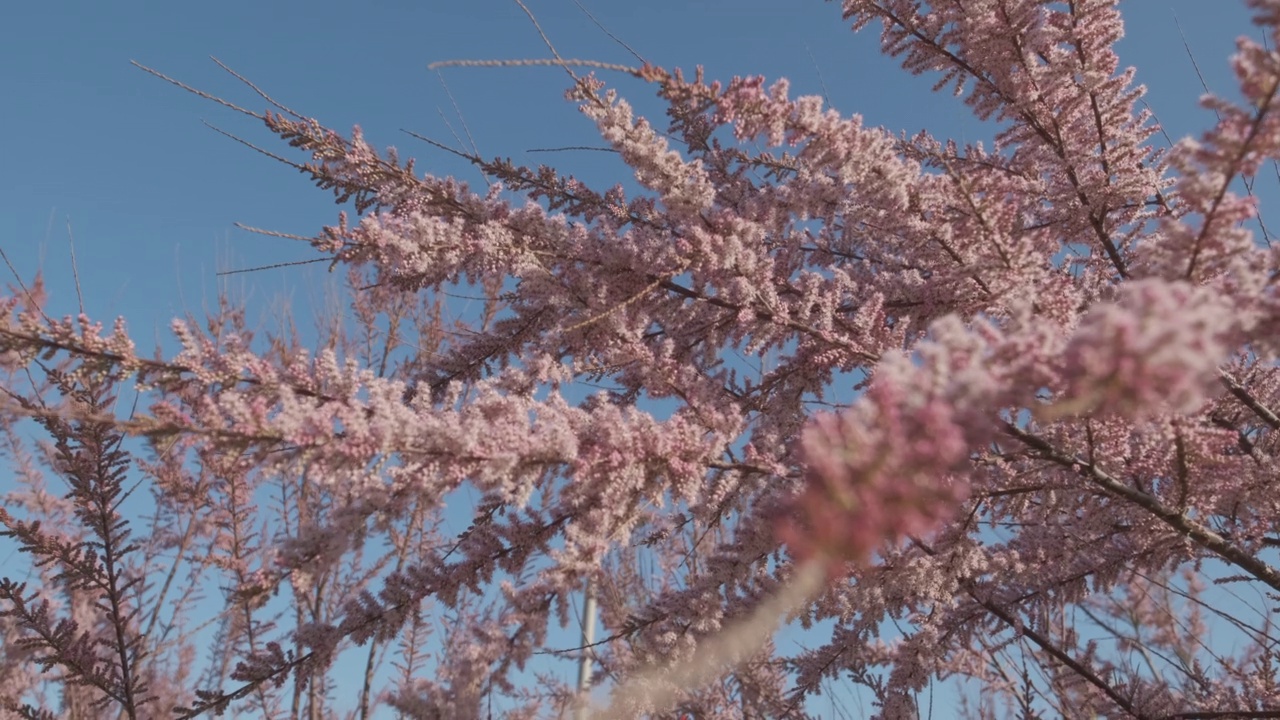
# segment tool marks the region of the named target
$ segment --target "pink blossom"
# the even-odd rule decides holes
[[[392,681],[365,679],[358,704],[423,717],[476,717],[496,697],[517,717],[555,716],[586,705],[564,677],[525,673],[587,652],[591,681],[617,712],[707,718],[792,716],[831,679],[858,686],[883,717],[914,717],[931,684],[957,679],[983,691],[985,716],[1227,717],[1267,715],[1280,709],[1270,601],[1279,591],[1276,473],[1280,426],[1280,250],[1264,250],[1251,224],[1265,208],[1236,192],[1242,179],[1280,159],[1280,60],[1265,44],[1241,40],[1233,65],[1242,102],[1206,98],[1218,120],[1198,138],[1161,151],[1136,77],[1115,52],[1124,30],[1116,0],[844,0],[844,16],[857,30],[879,23],[882,49],[1001,128],[990,146],[870,126],[779,80],[612,66],[653,89],[669,119],[661,128],[604,80],[574,70],[568,94],[637,183],[599,186],[556,170],[467,156],[493,183],[483,191],[375,148],[358,127],[346,137],[283,107],[255,117],[308,158],[294,166],[353,209],[310,241],[346,273],[350,315],[329,320],[312,349],[290,334],[259,333],[236,307],[173,322],[176,355],[140,357],[123,321],[48,317],[38,281],[0,297],[0,442],[22,486],[5,499],[0,525],[39,561],[28,584],[0,582],[0,696],[59,703],[64,715],[88,716],[100,707],[143,717],[161,704],[263,717],[337,714],[330,683],[338,659],[392,657]],[[190,643],[164,640],[167,624],[186,629],[197,590],[224,601],[213,668],[196,681]],[[597,601],[604,638],[591,649],[557,643],[588,587]],[[123,516],[124,466],[154,488],[155,516],[148,525]],[[1201,600],[1213,575],[1261,605],[1255,619]],[[812,647],[774,645],[771,628],[790,619],[811,631]],[[1260,24],[1276,40],[1277,2],[1253,0]],[[35,420],[51,441],[30,451],[18,425]],[[128,414],[108,396],[132,382],[142,395]],[[67,500],[50,491],[43,471],[69,480]],[[453,313],[450,297],[476,296],[474,312]],[[1230,642],[1199,644],[1214,622]],[[125,437],[148,443],[140,454],[120,454]],[[58,677],[30,673],[31,662],[58,669]]]
[[[1192,412],[1211,396],[1216,387],[1218,366],[1226,360],[1226,332],[1231,328],[1222,321],[1230,312],[1230,306],[1210,290],[1198,290],[1186,283],[1145,280],[1125,284],[1117,301],[1095,305],[1085,317],[1064,351],[1062,370],[1066,384],[1063,398],[1041,414],[1048,417],[1073,412],[1121,413],[1128,415],[1165,410],[1177,413]]]

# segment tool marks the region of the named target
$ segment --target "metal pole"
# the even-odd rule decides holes
[[[580,658],[578,684],[579,701],[574,714],[575,720],[586,720],[589,706],[587,695],[589,691],[592,672],[592,650],[591,646],[594,642],[594,630],[596,610],[596,601],[594,579],[589,577],[585,590],[582,624],[581,644],[582,648]]]

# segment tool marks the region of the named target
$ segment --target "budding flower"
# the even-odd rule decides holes
[[[1164,409],[1176,412],[1191,412],[1203,403],[1214,386],[1218,365],[1227,358],[1222,336],[1231,327],[1221,319],[1229,316],[1229,308],[1209,290],[1182,282],[1147,279],[1127,283],[1117,302],[1098,305],[1086,316],[1063,354],[1063,375],[1067,388],[1058,402],[1039,411],[1040,420],[1052,420],[1079,413],[1117,414],[1133,417]]]
[[[874,421],[858,407],[840,415],[824,414],[814,419],[801,435],[802,453],[806,465],[805,488],[792,500],[774,528],[777,535],[798,559],[823,558],[832,563],[834,572],[845,562],[866,562],[881,545],[928,532],[947,519],[964,496],[963,490],[950,481],[948,470],[967,456],[963,432],[944,405],[932,402],[900,413],[891,402],[893,391],[873,388],[867,399],[883,402]]]

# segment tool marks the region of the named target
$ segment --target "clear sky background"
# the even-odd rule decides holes
[[[65,227],[71,223],[88,313],[97,320],[125,315],[141,350],[168,340],[169,319],[213,302],[219,287],[218,271],[314,258],[306,245],[237,231],[233,222],[310,237],[337,217],[331,197],[289,168],[261,156],[202,125],[203,120],[275,151],[289,150],[256,122],[153,78],[129,64],[133,60],[260,112],[264,103],[207,58],[214,55],[287,105],[343,133],[358,122],[376,147],[395,145],[423,171],[483,183],[470,166],[399,131],[404,128],[451,145],[463,126],[439,79],[426,65],[438,60],[545,58],[549,54],[524,12],[511,0],[222,1],[201,3],[124,0],[6,0],[0,22],[0,242],[24,279],[43,266],[52,295],[52,315],[76,312]],[[580,0],[602,24],[651,62],[668,68],[704,65],[712,79],[754,74],[790,78],[793,94],[826,94],[841,113],[861,113],[868,124],[968,141],[992,136],[956,99],[929,92],[934,79],[912,77],[878,52],[878,27],[855,36],[841,19],[838,4],[819,0]],[[482,155],[557,165],[601,186],[630,181],[604,153],[531,154],[533,148],[600,144],[591,123],[562,97],[568,79],[555,68],[452,69],[441,72]],[[1122,66],[1135,65],[1152,109],[1174,139],[1207,128],[1213,116],[1195,105],[1202,89],[1183,45],[1175,16],[1212,89],[1230,93],[1233,86],[1227,61],[1237,35],[1252,32],[1243,3],[1236,0],[1123,0],[1128,32],[1120,47]],[[600,30],[572,0],[527,0],[562,56],[638,65],[636,58]],[[288,304],[304,324],[328,274],[322,264],[235,275],[234,286],[260,312]],[[642,107],[656,109],[649,88],[628,78],[604,77]]]
[[[233,222],[310,236],[337,217],[330,197],[291,169],[263,157],[203,126],[203,120],[277,151],[284,146],[254,121],[191,95],[131,67],[132,59],[257,111],[264,104],[207,58],[214,55],[290,106],[344,133],[359,122],[375,146],[396,145],[425,171],[481,182],[471,167],[400,132],[403,128],[453,145],[444,116],[462,133],[451,103],[428,62],[451,59],[547,57],[547,51],[524,13],[510,0],[368,0],[364,2],[225,0],[214,3],[65,0],[6,1],[0,37],[0,243],[25,276],[44,264],[57,310],[73,309],[65,227],[70,218],[91,316],[126,315],[142,346],[176,314],[200,308],[201,298],[215,295],[215,271],[314,257],[306,246],[238,231]],[[792,79],[793,94],[825,92],[839,111],[863,113],[867,124],[974,139],[989,136],[953,97],[930,94],[931,79],[910,76],[878,53],[878,32],[850,33],[835,3],[812,0],[581,0],[603,24],[649,60],[666,67],[705,65],[711,77],[755,74]],[[530,148],[599,143],[592,125],[562,98],[567,78],[554,68],[456,69],[442,71],[481,153],[531,163],[554,162],[600,183],[627,180],[602,153],[528,154]],[[1194,106],[1201,91],[1174,23],[1175,12],[1212,87],[1231,88],[1226,58],[1237,35],[1249,30],[1243,3],[1236,0],[1124,0],[1128,36],[1122,43],[1122,62],[1136,65],[1156,114],[1175,138],[1203,128],[1210,115]],[[563,56],[636,64],[635,58],[601,32],[570,0],[528,1]],[[238,279],[255,300],[303,299],[324,271],[324,264],[250,274]],[[652,109],[650,89],[628,78],[616,78],[617,87]]]

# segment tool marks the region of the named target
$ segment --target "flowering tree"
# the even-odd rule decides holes
[[[72,487],[65,501],[31,490],[1,520],[47,572],[37,593],[6,581],[4,689],[12,712],[35,718],[45,675],[19,670],[23,652],[61,673],[63,709],[109,705],[131,718],[227,709],[265,717],[328,716],[326,674],[347,647],[368,648],[369,666],[389,651],[398,671],[381,694],[366,681],[358,713],[382,703],[409,717],[486,717],[496,696],[510,717],[555,716],[579,703],[572,686],[548,676],[532,687],[518,679],[589,582],[595,589],[606,637],[591,650],[607,716],[798,717],[828,678],[862,686],[884,718],[916,717],[931,684],[948,679],[981,690],[973,715],[1168,718],[1280,717],[1275,634],[1269,619],[1280,587],[1276,491],[1280,257],[1242,225],[1257,209],[1231,188],[1280,154],[1280,55],[1242,39],[1234,63],[1245,105],[1210,98],[1218,125],[1164,153],[1149,143],[1157,128],[1111,48],[1123,31],[1115,0],[844,0],[855,30],[880,21],[883,47],[913,73],[932,73],[1001,130],[993,148],[887,133],[757,77],[718,83],[653,67],[602,66],[649,82],[668,107],[669,132],[662,134],[596,76],[572,72],[570,95],[644,189],[597,189],[552,170],[469,157],[494,183],[486,193],[428,174],[277,104],[259,119],[312,160],[295,166],[355,209],[309,242],[351,272],[360,343],[337,325],[317,353],[275,337],[260,346],[236,322],[174,323],[183,351],[166,360],[140,357],[123,329],[44,317],[38,293],[14,289],[0,333],[5,368],[17,376],[37,368],[66,401],[10,390],[8,415],[38,419],[54,438],[48,462]],[[228,578],[222,640],[237,662],[189,682],[190,658],[159,638],[152,550],[190,559],[191,542],[214,548],[201,568]],[[126,434],[149,439],[159,523],[132,549],[114,504],[123,484],[119,443]],[[816,646],[789,657],[765,641],[779,614],[824,629]],[[460,285],[484,291],[485,311],[446,328],[431,308]],[[421,664],[424,602],[451,614],[450,634],[430,673]],[[433,524],[463,486],[480,494],[469,529],[449,538]],[[1205,600],[1211,579],[1262,597],[1256,618]],[[258,491],[276,486],[285,523],[270,538],[254,524]],[[1280,1],[1249,0],[1272,44],[1280,44]],[[125,382],[142,388],[145,406],[125,417],[106,398]],[[78,518],[86,534],[31,524],[19,518]],[[289,623],[265,615],[277,593],[289,600]],[[853,389],[857,400],[831,413],[821,403]],[[1227,644],[1207,640],[1210,623],[1234,634]],[[735,357],[777,359],[750,373]],[[645,409],[652,399],[676,407],[663,418]],[[578,401],[583,380],[607,388]],[[663,572],[646,579],[641,554]]]

